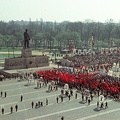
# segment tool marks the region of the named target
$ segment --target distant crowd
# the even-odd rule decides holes
[[[73,65],[73,66],[78,67],[85,66],[89,66],[90,68],[90,66],[94,68],[94,70],[96,70],[104,65],[107,70],[108,68],[112,67],[113,63],[119,63],[120,61],[120,53],[109,54],[105,54],[97,53],[99,54],[95,54],[89,55],[91,54],[83,55],[76,55],[72,57],[71,57],[67,55],[64,57],[70,61],[72,61]]]

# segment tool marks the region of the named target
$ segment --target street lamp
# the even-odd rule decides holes
[[[13,48],[13,57],[15,57],[14,54],[14,45]]]
[[[9,57],[9,50],[8,41],[7,39],[7,43],[8,55],[8,59]]]

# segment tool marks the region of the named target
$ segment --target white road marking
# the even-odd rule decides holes
[[[21,94],[24,95],[30,94],[33,93],[42,92],[47,90],[42,90],[40,91],[36,90],[38,91],[24,93],[20,93],[20,94],[7,96],[7,99],[9,97],[20,96]]]
[[[27,81],[21,81],[23,82],[13,83],[2,85],[0,85],[0,87],[7,86],[15,85],[18,84],[19,86],[20,83],[24,84],[22,83],[27,83]]]
[[[18,109],[17,113],[29,110],[32,110],[31,106],[30,108],[22,109],[18,110],[20,109]],[[45,107],[55,104],[53,103],[49,104],[42,107]],[[8,112],[3,115],[7,115],[11,113],[9,112]],[[41,106],[40,108],[42,108]],[[34,107],[33,109],[35,109]],[[37,109],[39,109],[38,107]],[[13,113],[14,113],[14,112],[13,111]],[[16,112],[15,111],[15,113],[16,113]]]
[[[107,114],[118,111],[120,111],[120,108],[115,109],[111,110],[105,112],[104,110],[104,112],[92,115],[81,118],[75,120],[86,120],[91,118],[96,117]]]
[[[40,116],[35,117],[26,119],[27,120],[34,120],[47,117],[58,114],[67,112],[76,110],[81,109],[89,106],[86,106],[88,105],[85,106],[77,107],[69,109],[56,112],[48,114],[47,114]],[[92,106],[96,105],[96,103],[95,103],[93,104],[89,105]],[[112,101],[113,100],[109,100],[108,102]]]
[[[6,89],[8,90],[2,90],[7,92],[8,91],[12,91],[21,89],[25,88],[23,89],[27,89],[31,87],[35,87],[33,86],[28,86],[30,87],[23,86],[25,87],[21,87],[14,89],[8,89],[10,90]]]
[[[44,98],[48,97],[47,98],[55,96],[57,97],[59,94],[55,94],[53,95],[52,95],[41,97],[34,98],[26,100],[23,100],[23,103],[26,102],[35,100]],[[5,104],[2,104],[2,106],[13,104],[15,104],[19,102],[20,101],[16,102],[13,102]]]

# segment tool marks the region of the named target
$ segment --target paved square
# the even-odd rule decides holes
[[[11,79],[13,80],[8,80],[0,82],[0,91],[4,92],[2,97],[0,97],[0,101],[1,109],[3,106],[5,110],[4,115],[0,114],[0,120],[61,120],[61,116],[64,116],[64,120],[119,120],[120,118],[120,103],[118,102],[113,101],[112,99],[108,99],[108,108],[103,110],[97,111],[96,108],[96,102],[98,101],[98,97],[96,95],[94,98],[90,105],[89,105],[86,103],[83,104],[81,101],[81,95],[82,94],[78,93],[78,97],[76,100],[75,97],[76,90],[74,88],[73,95],[70,100],[70,102],[68,98],[64,98],[63,103],[59,97],[59,101],[57,104],[56,101],[57,96],[59,96],[61,92],[61,88],[58,88],[58,91],[54,91],[49,93],[47,92],[48,86],[37,89],[36,88],[36,83],[32,82],[31,85],[28,86],[28,82],[26,81],[20,81],[16,79]],[[32,110],[31,103],[33,101],[35,103],[39,101],[41,102],[42,100],[43,104],[43,107],[37,108],[38,109],[34,108]],[[18,106],[18,112],[15,112],[15,107],[16,103]],[[13,112],[11,115],[10,111],[10,107],[13,106]],[[20,102],[21,96],[22,94],[23,96],[23,102]],[[5,90],[7,94],[7,96],[5,99],[4,94]],[[48,105],[46,105],[46,97],[48,100]]]

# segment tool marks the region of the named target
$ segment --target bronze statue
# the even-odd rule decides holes
[[[29,48],[29,42],[30,38],[28,33],[28,29],[26,29],[24,33],[24,48]]]

